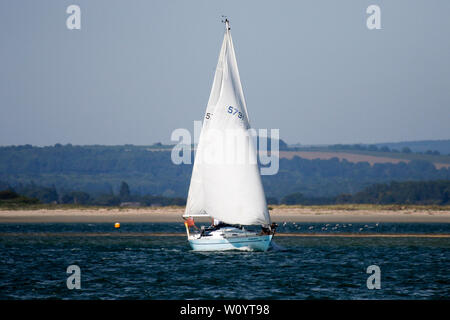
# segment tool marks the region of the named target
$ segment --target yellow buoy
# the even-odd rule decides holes
[[[120,228],[120,223],[116,222],[114,226],[116,228]]]

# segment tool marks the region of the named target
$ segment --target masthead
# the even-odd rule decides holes
[[[226,16],[222,15],[223,16],[221,17],[225,19],[221,21],[224,23],[225,23],[226,30],[230,30],[231,29],[230,26],[229,21]]]

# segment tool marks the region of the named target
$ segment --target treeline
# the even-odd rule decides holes
[[[361,191],[354,194],[343,194],[333,197],[309,197],[297,192],[287,195],[280,200],[274,197],[268,197],[266,202],[270,205],[278,204],[295,205],[321,205],[344,204],[402,204],[425,205],[450,205],[450,180],[440,180],[436,181],[421,181],[393,182],[386,184],[376,184],[368,187]],[[86,192],[78,191],[67,193],[59,197],[55,189],[36,186],[29,186],[20,193],[10,188],[0,192],[0,206],[11,205],[29,205],[41,203],[66,204],[101,206],[163,206],[174,205],[183,206],[187,201],[183,198],[171,198],[160,196],[144,195],[146,196],[132,195],[127,182],[122,182],[119,195],[109,195],[93,196]]]
[[[15,190],[9,189],[5,189],[7,190],[1,190],[0,193],[0,207],[6,206],[7,207],[21,207],[30,205],[39,204],[40,202],[38,199],[34,198],[30,198],[19,194],[14,191]]]
[[[450,204],[450,180],[441,180],[439,181],[426,181],[392,182],[389,184],[378,184],[371,186],[352,196],[348,195],[344,195],[337,198],[338,203],[344,203],[348,201],[352,203],[390,204],[408,204],[439,205],[445,205]]]
[[[142,195],[131,194],[129,186],[126,182],[122,182],[120,186],[120,192],[117,194],[112,193],[108,194],[92,194],[82,191],[58,192],[54,186],[50,187],[40,186],[33,183],[25,186],[20,185],[15,188],[9,186],[5,188],[4,184],[0,183],[0,189],[5,189],[0,192],[0,205],[21,204],[25,205],[42,203],[51,204],[67,204],[97,206],[129,206],[133,207],[140,206],[172,206],[170,205],[182,206],[186,204],[186,199],[178,197],[167,197],[155,195]]]
[[[18,146],[0,147],[0,190],[10,187],[19,192],[48,202],[74,198],[78,201],[85,201],[82,195],[75,192],[84,192],[89,194],[89,201],[93,203],[117,203],[122,181],[126,181],[132,188],[132,197],[160,196],[166,198],[187,198],[192,168],[192,164],[175,165],[171,162],[171,151],[155,151],[157,146],[78,146],[58,145],[48,147]],[[430,162],[422,160],[412,160],[408,162],[370,164],[366,162],[354,163],[336,158],[325,160],[317,159],[311,160],[297,157],[280,159],[278,174],[270,176],[262,176],[263,185],[267,196],[280,200],[287,195],[298,192],[309,198],[313,197],[328,198],[343,194],[354,194],[373,184],[394,181],[450,180],[450,170],[445,167],[438,169]],[[163,200],[141,198],[147,203]]]
[[[342,204],[404,204],[427,205],[450,205],[450,180],[439,180],[437,181],[419,181],[397,182],[392,182],[388,184],[377,184],[370,186],[355,194],[342,194],[336,197],[323,198],[315,197],[307,197],[300,193],[294,193],[282,198],[280,203],[290,205],[298,204],[305,205]],[[272,204],[278,204],[277,200],[273,198],[267,201]]]

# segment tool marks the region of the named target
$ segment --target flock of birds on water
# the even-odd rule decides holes
[[[352,223],[342,223],[332,224],[328,223],[324,225],[320,226],[303,226],[295,222],[290,223],[288,222],[283,222],[282,227],[285,228],[289,229],[294,228],[297,230],[302,230],[302,227],[304,230],[313,231],[336,231],[340,229],[339,231],[344,231],[344,229],[350,231],[350,230],[354,231],[354,227]],[[377,224],[371,225],[365,224],[364,226],[357,228],[358,232],[367,231],[378,228],[379,227],[379,223],[375,223]]]

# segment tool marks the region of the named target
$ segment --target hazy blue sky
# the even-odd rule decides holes
[[[35,1],[1,0],[0,9],[0,145],[20,144],[49,145],[57,143],[88,144],[129,144],[145,145],[160,141],[169,143],[171,132],[176,128],[193,129],[193,121],[202,119],[209,95],[224,29],[219,16],[225,13],[230,19],[234,44],[252,126],[256,128],[279,128],[281,137],[289,143],[316,144],[339,143],[373,143],[377,142],[450,138],[450,0],[388,0],[226,1],[99,1]],[[81,30],[67,30],[66,25],[66,7],[74,3],[81,7]],[[366,8],[372,4],[380,5],[382,30],[369,30],[366,26]]]

